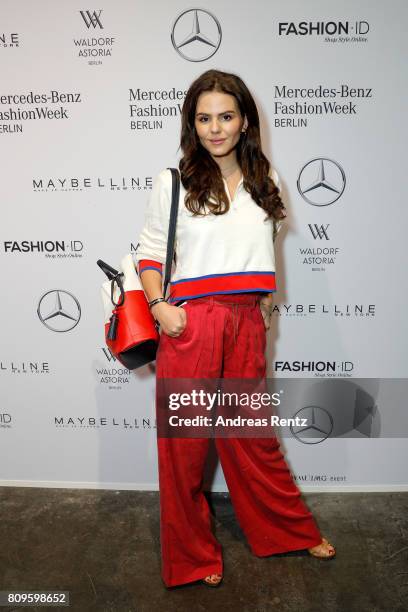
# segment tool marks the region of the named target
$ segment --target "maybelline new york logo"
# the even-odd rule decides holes
[[[216,53],[221,43],[222,35],[221,25],[218,20],[212,13],[205,9],[197,8],[193,8],[184,11],[175,19],[171,31],[171,41],[174,49],[184,60],[195,62],[200,62],[208,59]]]
[[[13,33],[9,32],[5,33],[4,31],[0,33],[0,48],[7,48],[7,47],[11,48],[15,48],[19,47],[19,34],[17,33]]]
[[[272,316],[299,317],[303,318],[307,316],[322,317],[326,318],[331,316],[348,318],[355,317],[360,317],[370,318],[375,316],[376,312],[376,304],[366,302],[354,303],[316,303],[297,302],[293,303],[286,303],[273,305]]]
[[[106,416],[98,415],[93,416],[91,415],[54,415],[54,424],[56,428],[72,429],[76,430],[80,429],[87,430],[100,430],[105,429],[118,430],[118,429],[135,432],[140,431],[155,429],[156,425],[155,419],[149,416],[144,417],[140,415],[136,417],[122,416],[116,413],[115,416],[110,415]]]
[[[151,191],[153,180],[152,176],[128,176],[108,177],[95,176],[93,177],[89,176],[52,176],[36,177],[32,179],[32,188],[34,192],[78,192],[95,189],[119,192],[120,191],[124,192],[129,190],[136,191]]]
[[[49,362],[39,361],[33,359],[24,361],[8,360],[4,360],[0,357],[0,374],[2,375],[6,374],[17,375],[27,375],[50,374],[51,371]]]

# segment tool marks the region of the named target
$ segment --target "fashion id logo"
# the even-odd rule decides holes
[[[83,243],[78,240],[47,240],[43,241],[37,240],[33,241],[25,240],[21,241],[13,240],[3,241],[3,250],[5,254],[13,255],[20,254],[42,254],[47,258],[68,258],[77,259],[82,257]]]

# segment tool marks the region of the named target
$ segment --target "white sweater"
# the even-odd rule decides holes
[[[203,217],[196,217],[184,206],[185,189],[180,182],[180,196],[175,240],[176,264],[170,279],[169,302],[175,302],[205,295],[250,292],[260,292],[271,293],[276,291],[274,241],[283,221],[265,220],[266,212],[260,208],[244,188],[242,177],[231,202],[226,180],[224,179],[226,193],[230,202],[230,211],[221,215],[212,215],[206,206],[207,214]],[[162,274],[166,259],[168,230],[171,204],[172,182],[171,171],[166,168],[160,172],[154,182],[148,201],[144,226],[139,238],[139,244],[133,259],[138,263],[139,277],[145,269],[155,269]],[[280,191],[280,181],[276,170],[272,169],[271,176]]]

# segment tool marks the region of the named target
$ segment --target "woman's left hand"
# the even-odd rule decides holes
[[[266,308],[260,304],[260,307],[262,315],[264,320],[265,328],[267,330],[269,330],[271,321],[271,315],[270,308]]]
[[[271,315],[273,304],[273,294],[267,294],[266,296],[262,297],[259,303],[261,311],[263,317],[266,330],[270,329]]]

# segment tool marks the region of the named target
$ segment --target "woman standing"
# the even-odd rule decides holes
[[[163,169],[154,182],[137,251],[138,272],[153,315],[162,328],[156,360],[156,378],[264,378],[266,371],[266,331],[269,327],[273,294],[276,290],[274,241],[286,212],[279,195],[279,180],[261,149],[259,118],[255,102],[244,82],[236,75],[209,69],[189,87],[182,109],[181,145],[183,156],[179,164],[181,182],[175,246],[176,269],[171,278],[169,298],[165,301],[162,291],[162,277],[166,256],[171,197],[171,171]],[[253,553],[260,556],[307,548],[314,557],[333,558],[336,550],[321,535],[292,478],[276,438],[218,438],[215,442],[236,515]],[[218,586],[223,578],[222,547],[211,532],[209,508],[202,490],[203,472],[209,444],[209,438],[158,438],[162,568],[162,577],[167,588],[200,580],[210,586]]]

